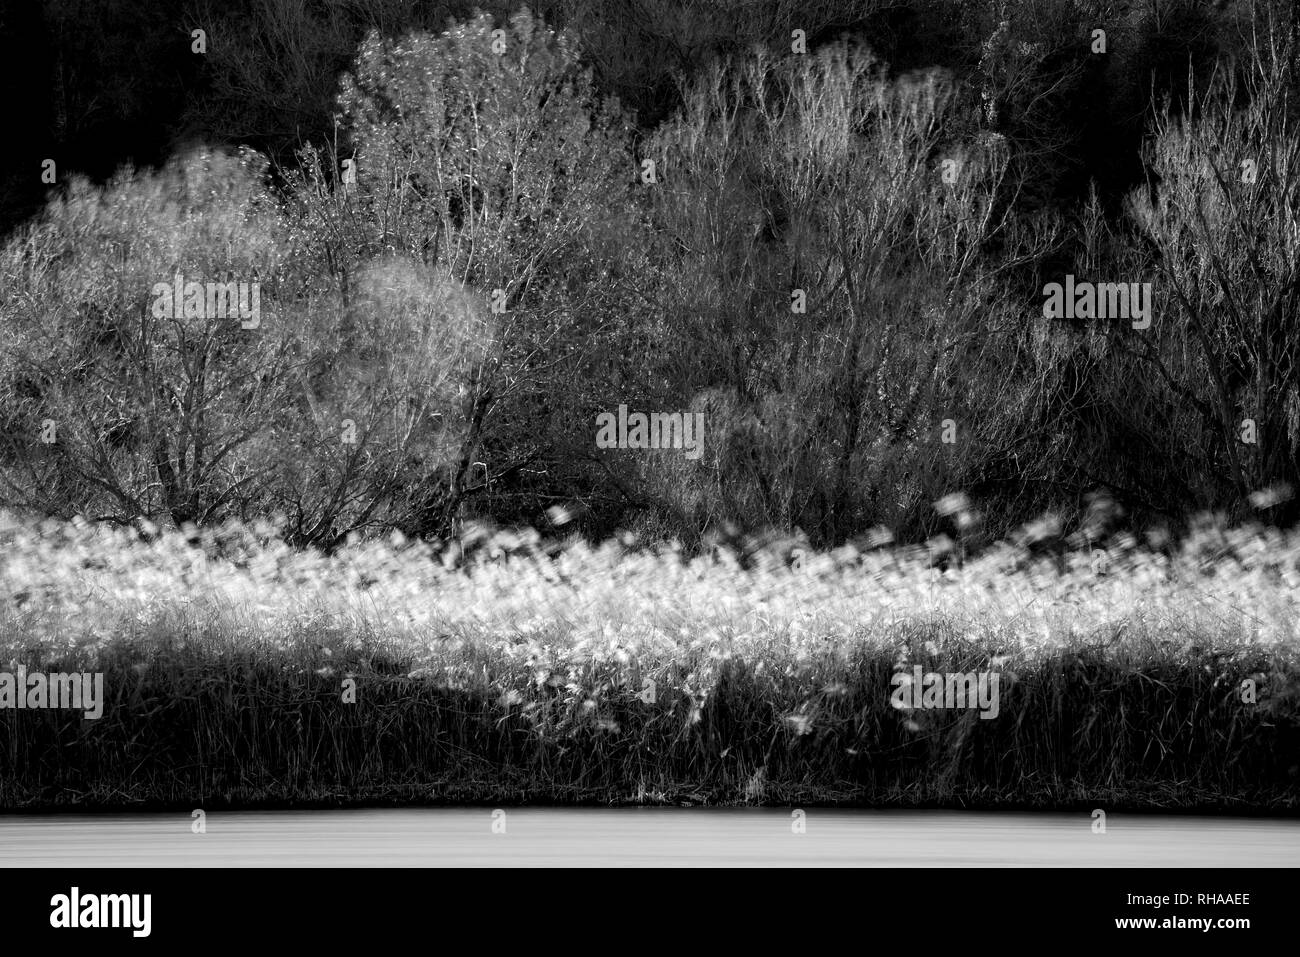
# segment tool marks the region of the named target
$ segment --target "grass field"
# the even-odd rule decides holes
[[[1007,544],[941,573],[918,550],[840,551],[742,569],[730,555],[694,557],[572,544],[554,558],[515,557],[449,570],[418,544],[364,541],[331,557],[294,552],[276,541],[270,526],[223,529],[195,548],[176,532],[152,540],[87,524],[33,523],[6,516],[0,524],[0,672],[102,672],[106,704],[98,721],[72,710],[0,708],[0,808],[310,806],[349,804],[547,802],[1198,809],[1293,812],[1300,804],[1300,533],[1204,525],[1171,558],[1117,540],[1109,550],[1071,553],[1064,574]],[[999,675],[996,717],[972,708],[897,708],[895,676],[924,672]]]

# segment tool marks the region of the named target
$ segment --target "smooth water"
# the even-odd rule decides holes
[[[341,811],[215,812],[206,815],[206,833],[195,834],[189,813],[88,816],[0,815],[0,866],[567,866],[1085,866],[1272,867],[1300,865],[1300,820],[1226,818],[1109,814],[1104,833],[1096,833],[1089,813],[975,813],[932,811],[868,811],[807,809],[800,818],[790,809],[563,809],[531,808],[370,809]]]

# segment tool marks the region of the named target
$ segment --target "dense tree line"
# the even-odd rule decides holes
[[[362,529],[441,536],[471,516],[544,526],[558,518],[599,537],[621,527],[692,542],[730,524],[804,530],[813,544],[842,543],[883,525],[910,539],[944,530],[955,518],[935,502],[964,489],[963,537],[1000,536],[1047,509],[1082,516],[1103,487],[1138,526],[1175,525],[1202,509],[1294,520],[1282,487],[1300,485],[1300,412],[1296,12],[1291,2],[794,0],[557,0],[523,9],[399,0],[238,0],[222,6],[64,2],[0,5],[0,48],[32,57],[7,61],[21,133],[5,156],[7,238],[0,259],[0,501],[50,514],[182,525],[281,514],[294,541],[329,546]],[[596,417],[621,408],[703,416],[703,453],[598,447]],[[1079,283],[1098,297],[1044,309],[1049,288]]]

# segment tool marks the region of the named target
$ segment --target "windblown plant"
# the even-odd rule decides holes
[[[1069,551],[1064,572],[1010,543],[940,572],[925,548],[800,554],[795,567],[762,552],[746,571],[730,551],[688,558],[670,547],[644,553],[577,543],[545,554],[535,537],[500,532],[479,562],[448,568],[423,542],[355,542],[330,557],[285,547],[270,524],[153,537],[81,523],[32,523],[9,517],[3,527],[1,661],[35,670],[104,672],[106,704],[102,720],[0,710],[0,803],[7,807],[74,801],[88,804],[500,800],[744,803],[785,800],[909,804],[1058,806],[1101,799],[1143,807],[1294,806],[1297,793],[1297,624],[1300,607],[1300,534],[1259,528],[1223,529],[1208,521],[1170,557],[1138,547],[1121,536],[1092,551]],[[998,672],[1001,700],[993,721],[968,710],[900,710],[891,703],[891,680],[914,667],[941,673]]]

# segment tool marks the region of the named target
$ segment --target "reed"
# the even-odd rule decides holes
[[[397,803],[804,804],[897,806],[1138,808],[1294,812],[1300,787],[1300,683],[1297,678],[1300,534],[1260,528],[1204,528],[1171,557],[1120,543],[1104,554],[1067,552],[1064,573],[1008,544],[941,573],[908,549],[802,555],[796,569],[778,560],[739,563],[727,552],[694,558],[580,544],[448,570],[420,543],[357,541],[331,556],[289,550],[268,523],[204,532],[197,547],[178,532],[151,537],[84,524],[35,523],[5,516],[0,523],[0,671],[101,672],[107,701],[98,721],[68,710],[0,709],[0,808],[320,806]],[[997,717],[969,708],[899,709],[890,682],[919,666],[924,672],[999,675]]]

